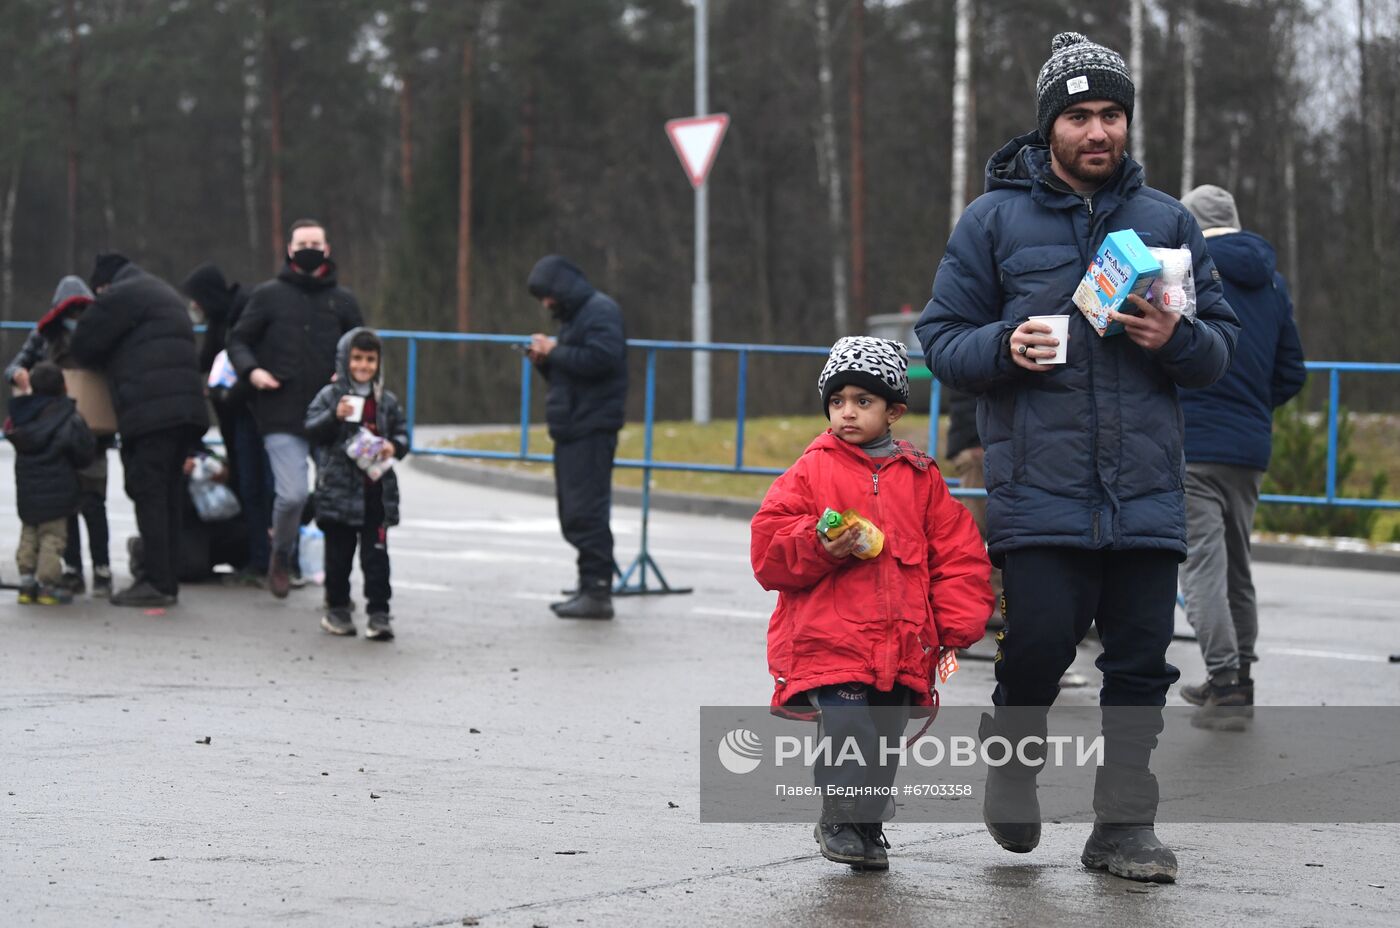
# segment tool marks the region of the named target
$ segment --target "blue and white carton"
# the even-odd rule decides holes
[[[1161,270],[1161,265],[1134,231],[1130,229],[1110,233],[1095,255],[1074,294],[1073,301],[1101,337],[1123,332],[1123,324],[1109,319],[1110,312],[1121,311],[1130,293],[1143,297]]]

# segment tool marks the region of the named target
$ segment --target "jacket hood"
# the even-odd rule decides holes
[[[5,426],[6,436],[19,453],[34,453],[42,450],[48,445],[54,434],[67,421],[69,413],[77,410],[74,401],[66,396],[43,396],[30,394],[14,397],[10,403],[10,417]]]
[[[237,285],[230,285],[221,270],[211,261],[197,266],[182,282],[180,289],[201,307],[211,320],[216,320],[227,316],[231,308]]]
[[[337,383],[345,385],[347,391],[354,392],[354,382],[351,378],[348,364],[352,340],[359,332],[369,332],[373,334],[373,330],[366,327],[356,327],[343,334],[337,343],[336,358],[336,367]],[[377,403],[382,391],[385,363],[384,353],[381,349],[378,369],[371,383],[371,388]]]
[[[314,291],[325,289],[336,286],[338,269],[333,259],[327,257],[322,266],[314,274],[306,274],[293,267],[290,261],[286,262],[278,275],[278,279],[291,284],[303,290]]]
[[[55,291],[49,311],[39,321],[36,327],[46,336],[50,334],[46,330],[54,323],[61,319],[67,310],[74,307],[83,308],[94,301],[94,295],[85,282],[76,275],[62,277]]]
[[[1046,200],[1061,196],[1071,196],[1078,199],[1080,195],[1070,190],[1051,170],[1049,145],[1038,129],[1009,140],[988,161],[985,172],[985,190],[989,192],[1000,189],[1022,189],[1029,190]],[[1144,182],[1142,167],[1126,154],[1115,173],[1095,193],[1111,192],[1119,198],[1124,198]]]
[[[1243,231],[1213,236],[1206,240],[1207,248],[1222,276],[1234,284],[1246,289],[1258,289],[1272,285],[1277,263],[1275,250],[1264,238],[1252,232]]]
[[[570,316],[586,303],[595,293],[595,288],[589,283],[581,269],[566,258],[558,255],[549,255],[539,259],[527,278],[527,290],[537,299],[552,297],[560,301],[563,307],[565,317]]]

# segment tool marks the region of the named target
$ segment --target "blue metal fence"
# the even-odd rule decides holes
[[[826,357],[827,347],[670,341],[634,339],[627,342],[632,349],[645,352],[643,458],[618,458],[616,466],[642,470],[642,521],[641,550],[635,562],[623,573],[618,592],[648,592],[647,574],[654,571],[665,592],[671,589],[650,557],[647,545],[651,476],[654,471],[708,472],[776,477],[784,468],[745,464],[745,449],[749,363],[754,356],[795,356]],[[654,454],[654,440],[658,355],[664,352],[692,352],[733,353],[737,361],[734,463],[657,460]],[[412,452],[445,457],[550,462],[553,456],[528,451],[533,376],[531,364],[522,354],[520,362],[519,447],[514,451],[461,448],[421,447],[414,440],[417,411],[419,345],[425,343],[529,344],[524,336],[380,329],[382,339],[405,342],[407,354],[405,409]],[[1312,374],[1326,373],[1328,384],[1327,425],[1328,442],[1325,496],[1290,496],[1271,494],[1260,497],[1264,502],[1400,510],[1400,500],[1340,497],[1337,485],[1338,431],[1340,404],[1340,377],[1341,373],[1400,374],[1400,363],[1308,362],[1307,367]],[[938,415],[930,414],[926,447],[931,455],[938,456]],[[940,385],[932,380],[930,410],[936,412],[940,404]],[[985,496],[981,488],[959,488],[953,480],[955,496]],[[5,322],[0,329],[28,330],[33,323]]]

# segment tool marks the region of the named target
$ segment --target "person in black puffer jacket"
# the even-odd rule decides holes
[[[61,556],[66,541],[69,516],[77,510],[80,492],[79,470],[90,463],[98,451],[95,438],[77,412],[75,401],[67,397],[62,370],[47,360],[34,365],[29,380],[32,394],[13,397],[4,431],[16,452],[15,474],[18,511],[23,527],[16,557],[21,576],[19,602],[51,604],[71,601],[71,594],[60,586],[63,564]]]
[[[110,599],[114,605],[145,607],[175,604],[178,596],[178,543],[182,510],[182,467],[188,453],[209,426],[203,384],[198,367],[194,330],[183,299],[170,285],[140,268],[122,254],[99,254],[90,281],[97,300],[84,311],[70,341],[71,354],[82,366],[104,370],[111,385],[121,445],[126,493],[133,501],[145,552],[144,575]]]
[[[388,441],[379,454],[401,459],[408,454],[409,441],[397,396],[383,386],[382,344],[374,331],[358,327],[341,338],[337,352],[337,378],[322,388],[306,410],[305,430],[317,450],[316,518],[325,535],[325,585],[327,610],[321,622],[323,629],[335,635],[354,635],[349,579],[355,551],[359,545],[368,619],[366,638],[383,641],[394,638],[389,609],[391,594],[387,529],[399,523],[399,494],[396,474],[391,468],[375,478],[347,455],[347,445],[363,429]]]
[[[610,297],[594,289],[577,266],[561,256],[551,255],[538,260],[527,279],[527,288],[561,324],[556,338],[534,333],[527,354],[547,380],[546,419],[554,446],[554,463],[558,509],[563,535],[577,549],[578,589],[573,599],[551,605],[555,613],[562,618],[612,618],[611,579],[614,572],[613,540],[610,528],[611,474],[619,430],[623,423],[627,386],[626,341],[621,310]]]
[[[252,409],[253,389],[243,377],[229,389],[210,389],[210,397],[224,441],[228,473],[227,484],[238,496],[248,527],[246,570],[249,579],[258,581],[267,574],[271,548],[268,532],[271,522],[273,491],[272,473]],[[182,288],[206,316],[207,328],[200,354],[200,368],[207,379],[219,353],[227,350],[229,332],[237,325],[250,299],[249,291],[237,283],[229,284],[220,269],[211,262],[195,268],[184,280]]]
[[[258,285],[228,339],[228,352],[240,379],[254,387],[253,409],[273,473],[275,496],[272,512],[272,554],[268,572],[268,587],[276,597],[285,597],[290,589],[293,552],[308,494],[308,446],[304,425],[307,406],[335,371],[336,345],[343,334],[363,324],[360,308],[352,293],[337,285],[337,272],[323,226],[315,220],[304,219],[293,222],[287,251],[288,263],[274,280]]]

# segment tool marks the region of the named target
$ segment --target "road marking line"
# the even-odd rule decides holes
[[[1364,654],[1352,652],[1340,652],[1314,649],[1279,647],[1266,647],[1258,648],[1265,653],[1292,656],[1336,659],[1354,661],[1388,663],[1388,656],[1379,654]]]
[[[770,614],[752,611],[699,607],[695,607],[690,610],[694,614],[753,619],[761,619],[766,620],[770,618]]]

